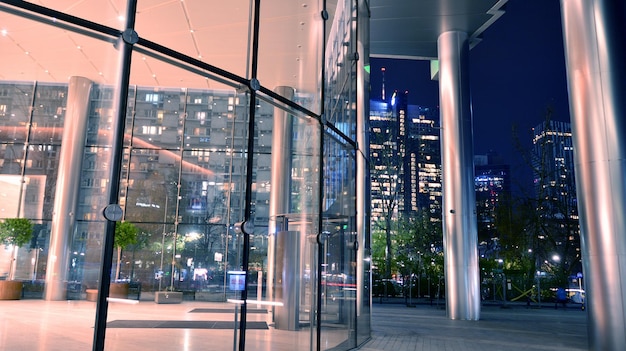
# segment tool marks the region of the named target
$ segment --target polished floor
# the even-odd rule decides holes
[[[395,303],[374,303],[372,312],[372,339],[361,347],[361,351],[427,351],[450,350],[459,351],[489,350],[526,351],[555,350],[587,350],[587,332],[586,313],[574,305],[556,310],[549,305],[527,308],[523,305],[512,305],[505,309],[497,305],[483,307],[480,321],[454,321],[447,319],[443,307],[420,303],[413,307]],[[106,333],[105,349],[111,351],[154,351],[234,350],[235,331],[228,325],[234,325],[234,312],[232,304],[188,301],[178,304],[156,304],[150,300],[136,303],[111,303],[108,315],[109,327]],[[86,301],[71,301],[49,302],[38,300],[17,300],[13,301],[0,301],[0,350],[21,351],[83,351],[92,349],[95,303]],[[247,320],[255,325],[246,333],[246,350],[265,350],[280,351],[309,350],[310,336],[307,328],[299,332],[275,330],[269,321],[269,315],[263,308],[252,305]],[[328,329],[322,341],[322,350],[330,350],[345,336],[341,330]]]
[[[152,301],[109,302],[105,349],[112,351],[150,351],[233,350],[238,333],[234,328],[238,317],[233,304],[189,301],[178,304],[157,304]],[[83,300],[55,301],[28,300],[0,301],[0,350],[22,351],[83,351],[92,349],[95,315],[95,303]],[[286,331],[273,328],[269,312],[261,306],[250,305],[247,319],[246,350],[281,351],[308,350],[311,342],[309,328],[305,326],[299,331]],[[330,348],[340,343],[345,332],[339,328],[325,331],[323,341]]]

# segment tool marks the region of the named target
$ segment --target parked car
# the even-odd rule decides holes
[[[585,302],[585,291],[584,289],[570,288],[568,290],[567,288],[568,297],[570,302],[580,304],[584,304]]]

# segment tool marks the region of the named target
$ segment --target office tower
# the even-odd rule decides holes
[[[576,212],[576,200],[572,138],[571,127],[570,123],[550,120],[533,128],[533,160],[535,192],[539,200],[558,200],[566,207],[562,208],[552,201],[545,201],[548,212],[555,215],[570,216]]]
[[[511,210],[510,206],[511,184],[510,165],[504,163],[503,159],[495,153],[491,153],[484,155],[478,155],[474,156],[475,174],[476,202],[477,222],[480,257],[495,257],[499,249],[498,244],[498,240],[500,235],[496,223],[496,218],[498,214],[506,213]]]
[[[574,160],[571,127],[570,123],[549,120],[536,126],[533,130],[533,164],[536,205],[536,209],[541,229],[538,233],[534,233],[537,237],[537,253],[543,260],[543,264],[547,270],[553,266],[558,268],[555,274],[571,275],[581,271],[580,232],[578,220],[578,213],[576,187],[574,172]]]
[[[370,100],[370,123],[371,129],[370,144],[372,169],[372,219],[377,221],[385,212],[385,206],[395,202],[393,215],[413,216],[419,211],[426,211],[431,221],[441,221],[441,162],[438,120],[438,110],[409,104],[407,98],[409,92],[399,93],[394,90],[389,103]]]
[[[409,132],[406,138],[408,147],[405,159],[406,171],[404,175],[406,180],[405,185],[404,208],[407,213],[414,213],[421,210],[426,210],[431,221],[441,222],[441,200],[442,196],[441,181],[441,148],[439,132],[439,109],[409,105],[408,109],[407,122]]]
[[[371,189],[372,197],[371,202],[372,214],[371,218],[375,221],[381,219],[386,213],[387,209],[396,198],[396,194],[399,188],[398,183],[398,176],[399,166],[394,162],[397,158],[397,131],[395,114],[387,103],[378,101],[370,101],[370,147]]]

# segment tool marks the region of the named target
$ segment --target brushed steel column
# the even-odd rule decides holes
[[[439,83],[440,95],[441,140],[442,158],[444,261],[446,289],[447,316],[452,319],[478,320],[480,316],[480,289],[477,244],[477,226],[476,222],[473,153],[473,139],[468,70],[469,52],[468,36],[465,32],[451,31],[442,33],[438,39],[438,54],[440,62],[440,79]]]
[[[357,24],[358,28],[357,49],[360,59],[356,62],[357,72],[357,81],[356,136],[357,140],[356,165],[356,223],[358,236],[357,265],[357,291],[356,300],[357,316],[359,320],[358,328],[370,330],[371,321],[371,232],[370,228],[371,208],[371,187],[369,166],[370,144],[369,135],[370,129],[369,118],[370,110],[369,95],[370,77],[365,67],[369,65],[369,42],[370,36],[369,26],[368,7],[365,1],[361,0],[358,3]]]
[[[268,254],[267,287],[268,300],[273,301],[275,297],[275,289],[279,288],[275,279],[280,278],[275,275],[283,272],[275,272],[276,266],[276,257],[283,257],[282,254],[277,255],[275,249],[277,244],[276,240],[276,236],[279,232],[287,231],[286,224],[287,218],[282,216],[288,214],[290,208],[292,151],[293,147],[293,118],[288,112],[275,106],[272,133],[271,166],[269,215],[268,232]],[[285,86],[280,86],[273,89],[276,93],[292,101],[295,94],[295,89]]]
[[[581,235],[582,258],[588,316],[589,341],[591,350],[623,350],[626,344],[626,209],[626,41],[626,5],[624,1],[598,0],[561,0],[561,8],[573,137],[575,168]]]
[[[93,83],[85,77],[71,77],[69,82],[67,100],[67,106],[64,121],[57,180],[56,185],[49,251],[46,271],[44,299],[50,301],[66,300],[66,285],[68,273],[72,236],[74,231],[75,217],[81,174],[81,168],[86,135],[90,94]]]
[[[300,272],[302,255],[301,254],[301,233],[298,231],[281,231],[275,233],[276,249],[275,255],[276,259],[275,265],[277,270],[275,280],[275,297],[277,301],[282,303],[282,306],[277,306],[275,310],[275,328],[278,330],[287,330],[294,331],[299,330],[300,303],[301,279]]]

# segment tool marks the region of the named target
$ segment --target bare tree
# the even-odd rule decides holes
[[[370,172],[372,181],[372,201],[375,208],[372,209],[372,217],[374,218],[373,231],[380,231],[384,232],[385,242],[385,276],[391,279],[393,255],[392,223],[397,214],[398,204],[401,185],[401,177],[400,176],[402,165],[397,133],[397,129],[389,123],[382,123],[377,125],[373,122],[370,143],[371,152],[370,159],[371,168]]]
[[[571,133],[564,122],[552,122],[552,110],[548,108],[538,135],[533,138],[533,149],[524,151],[521,154],[532,169],[534,177],[534,194],[521,199],[517,208],[521,214],[517,219],[522,222],[525,233],[517,233],[521,235],[526,234],[525,243],[534,262],[533,272],[540,269],[554,277],[556,285],[563,286],[567,284],[567,279],[575,270],[580,268],[580,241],[572,156]]]

